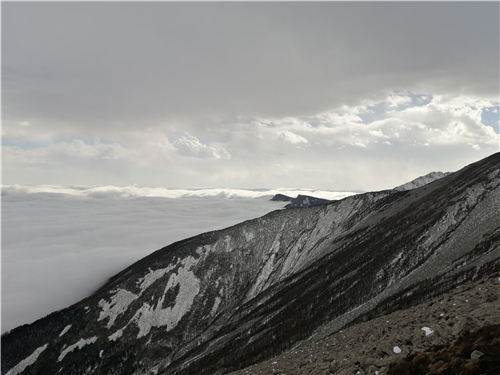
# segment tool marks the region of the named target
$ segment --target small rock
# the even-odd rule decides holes
[[[434,333],[434,330],[432,328],[428,327],[424,327],[420,329],[425,332],[425,336],[428,336]]]
[[[350,367],[342,370],[338,372],[338,375],[349,375],[356,374],[357,371],[359,371],[357,367],[356,366],[352,366]]]
[[[465,332],[465,331],[469,331],[476,327],[475,326],[471,318],[467,316],[459,316],[456,323],[453,325],[452,329],[452,333],[457,336]]]
[[[378,372],[378,367],[373,366],[369,366],[366,370],[366,374],[371,375],[378,375],[379,371]]]
[[[482,351],[474,350],[471,354],[470,356],[472,360],[477,360],[485,354],[481,352]]]
[[[492,324],[489,320],[485,319],[482,323],[482,325],[480,326],[484,327],[491,326]]]
[[[340,368],[336,365],[332,363],[330,363],[329,368],[330,369],[328,369],[330,373],[335,374],[336,374],[339,369]]]

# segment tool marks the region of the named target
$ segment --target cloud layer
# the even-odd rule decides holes
[[[431,171],[451,171],[499,151],[498,116],[498,102],[492,99],[482,99],[472,96],[426,95],[407,92],[396,92],[379,102],[369,102],[356,107],[343,107],[336,111],[325,112],[313,116],[240,119],[227,123],[222,119],[206,128],[214,127],[210,133],[200,128],[197,136],[187,133],[170,133],[166,130],[154,129],[118,133],[113,141],[72,139],[68,140],[39,141],[29,140],[37,131],[31,132],[31,123],[4,122],[3,166],[5,183],[37,184],[41,181],[46,184],[117,185],[130,185],[178,187],[232,187],[255,188],[290,187],[297,188],[357,190],[375,190],[389,188]]]

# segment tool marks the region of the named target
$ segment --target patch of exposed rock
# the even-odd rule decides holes
[[[450,343],[469,331],[493,324],[500,324],[500,275],[463,285],[452,291],[430,301],[405,310],[401,310],[378,318],[349,327],[315,343],[299,346],[282,355],[250,367],[232,373],[232,375],[280,374],[292,375],[317,374],[326,375],[333,374],[337,375],[368,374],[386,375],[390,365],[410,355],[426,352],[430,348]]]

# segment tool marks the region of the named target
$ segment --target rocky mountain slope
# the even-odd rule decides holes
[[[468,332],[473,332],[484,327],[500,326],[500,274],[468,282],[440,296],[410,308],[401,310],[349,327],[318,341],[296,347],[279,356],[235,372],[230,375],[285,374],[289,375],[318,374],[350,375],[354,374],[367,375],[387,375],[389,368],[409,357],[428,352],[436,348],[441,348],[460,338]],[[495,375],[499,373],[483,371],[477,374]],[[465,355],[469,358],[473,350],[469,350]],[[408,370],[400,374],[409,375]]]
[[[78,303],[28,325],[18,327],[2,337],[2,374],[222,374],[237,370],[280,354],[299,344],[316,342],[350,325],[425,302],[466,282],[498,272],[500,267],[500,152],[427,185],[408,191],[384,191],[361,194],[323,205],[300,209],[275,211],[265,216],[220,231],[205,233],[173,244],[151,254],[114,276],[97,292]]]

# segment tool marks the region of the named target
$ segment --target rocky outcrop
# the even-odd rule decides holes
[[[291,197],[283,194],[276,194],[269,200],[273,201],[288,202],[293,201],[294,198]]]
[[[275,194],[271,200],[271,201],[275,201],[292,202],[288,204],[283,208],[301,208],[314,206],[331,202],[331,201],[326,199],[318,198],[312,196],[302,195],[299,194],[296,198],[294,198],[281,194]]]
[[[330,200],[323,199],[310,196],[302,195],[299,194],[296,198],[292,200],[290,204],[286,205],[285,208],[298,208],[309,207],[323,204],[331,202]]]
[[[399,192],[391,190],[361,194],[326,204],[302,209],[280,210],[220,231],[206,233],[173,244],[151,254],[114,276],[97,292],[78,303],[29,325],[19,327],[2,337],[2,375],[28,365],[16,374],[223,374],[260,362],[298,345],[315,342],[351,325],[427,301],[458,286],[500,270],[500,224],[497,219],[500,208],[500,153],[417,189]]]

